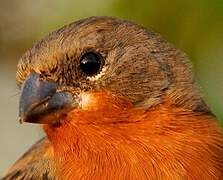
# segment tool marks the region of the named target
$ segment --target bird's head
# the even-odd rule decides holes
[[[141,27],[132,23],[114,18],[104,17],[93,17],[72,23],[50,34],[35,45],[24,54],[19,62],[17,72],[17,81],[22,91],[19,110],[19,116],[21,121],[46,124],[54,130],[65,124],[72,124],[78,128],[78,124],[101,124],[109,126],[112,122],[114,127],[117,122],[126,123],[130,118],[124,117],[129,109],[134,109],[133,113],[139,109],[147,110],[152,107],[163,103],[166,99],[173,104],[192,111],[209,111],[199,94],[186,58],[184,54],[165,41],[156,34],[148,31]]]

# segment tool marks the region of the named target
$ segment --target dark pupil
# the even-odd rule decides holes
[[[84,54],[81,59],[80,63],[80,67],[83,72],[88,75],[93,75],[97,73],[100,69],[101,63],[101,59],[100,55],[98,55],[94,53],[86,53],[88,54]]]

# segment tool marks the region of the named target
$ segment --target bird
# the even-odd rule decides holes
[[[76,179],[100,179],[104,180],[125,179],[133,180],[154,179],[158,180],[205,179],[223,179],[223,131],[217,119],[205,102],[199,86],[194,77],[191,63],[187,55],[170,43],[163,39],[160,35],[133,22],[113,17],[96,16],[78,20],[51,33],[35,44],[23,54],[18,63],[16,75],[17,84],[21,91],[21,96],[19,102],[19,122],[33,123],[41,125],[45,132],[46,136],[33,145],[26,153],[11,166],[3,176],[3,180],[19,179]]]

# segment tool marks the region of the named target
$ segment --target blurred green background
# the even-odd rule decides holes
[[[56,29],[66,24],[85,17],[103,15],[114,16],[134,21],[151,29],[159,33],[166,39],[182,50],[187,53],[194,65],[194,71],[202,89],[205,98],[211,108],[218,118],[223,122],[223,75],[222,71],[223,61],[223,0],[139,0],[135,1],[127,0],[86,0],[82,1],[66,0],[61,1],[57,0],[0,0],[0,98],[0,140],[1,144],[0,153],[0,174],[34,142],[43,135],[40,128],[36,126],[24,124],[20,125],[16,119],[18,108],[19,91],[15,85],[15,78],[16,64],[19,58],[26,49],[32,46],[33,43],[43,36]]]

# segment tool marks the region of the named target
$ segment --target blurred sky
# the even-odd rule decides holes
[[[19,58],[26,49],[32,46],[33,43],[50,32],[66,24],[85,17],[103,15],[114,16],[134,21],[149,28],[161,34],[164,38],[173,43],[177,47],[186,52],[194,64],[194,70],[197,78],[201,86],[205,98],[213,111],[218,117],[218,119],[223,121],[223,75],[222,71],[223,63],[223,0],[168,0],[139,0],[135,1],[131,0],[86,0],[82,1],[66,0],[12,0],[0,0],[0,104],[0,120],[1,124],[0,129],[0,140],[1,144],[0,153],[0,174],[32,144],[43,135],[40,129],[37,125],[24,124],[20,125],[17,120],[19,91],[15,84],[15,78],[16,64]]]

